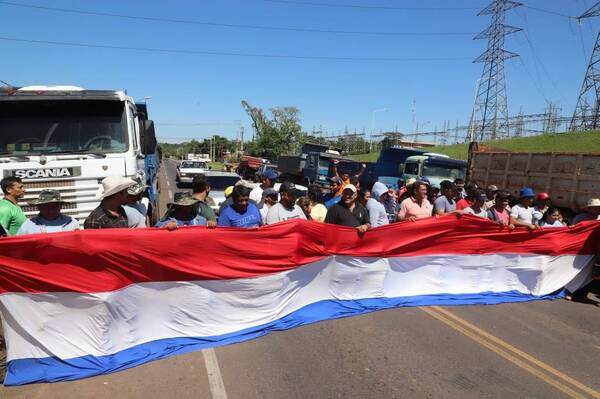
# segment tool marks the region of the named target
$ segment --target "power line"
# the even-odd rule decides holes
[[[576,17],[572,16],[562,13],[545,9],[524,4],[523,7],[532,10],[548,14],[562,17],[572,19],[576,19]]]
[[[19,3],[10,1],[0,1],[0,5],[4,5],[18,7],[72,14],[116,18],[154,22],[179,24],[209,26],[225,28],[246,29],[277,31],[283,31],[313,33],[361,35],[392,36],[466,36],[474,34],[474,32],[399,32],[377,31],[365,31],[343,30],[320,29],[291,27],[285,27],[258,25],[238,24],[222,23],[183,19],[143,16],[75,9],[43,6]]]
[[[320,3],[308,1],[290,0],[264,0],[264,1],[273,3],[310,6],[336,8],[372,9],[375,10],[388,10],[411,11],[461,11],[478,10],[478,7],[410,7],[388,6],[366,5],[345,4],[325,3]],[[575,18],[575,17],[562,13],[537,7],[525,5],[525,7],[531,10],[567,18]]]
[[[365,5],[344,4],[324,3],[320,3],[308,1],[284,0],[265,0],[263,1],[274,3],[297,5],[337,8],[371,9],[384,10],[420,11],[455,11],[476,10],[479,8],[469,7],[409,7],[387,6]]]
[[[358,57],[310,56],[279,54],[231,52],[199,50],[140,47],[123,46],[57,41],[26,39],[0,36],[0,40],[24,43],[73,47],[90,48],[144,52],[168,53],[175,54],[200,55],[232,56],[239,57],[269,58],[276,59],[293,59],[316,60],[339,61],[369,61],[392,62],[408,62],[431,61],[462,61],[472,59],[469,57],[413,57],[408,58],[390,57]]]

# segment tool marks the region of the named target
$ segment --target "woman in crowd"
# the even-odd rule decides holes
[[[562,220],[562,215],[560,209],[556,207],[549,207],[544,214],[542,218],[539,223],[542,228],[548,228],[565,227],[566,225]]]
[[[368,201],[371,197],[371,191],[365,188],[361,188],[363,189],[359,189],[358,194],[358,202],[365,208]]]
[[[310,199],[312,207],[310,214],[310,219],[320,222],[324,222],[327,213],[327,209],[324,204],[323,198],[323,194],[318,186],[310,186],[308,193],[308,198]]]
[[[305,196],[298,199],[296,204],[301,208],[307,220],[312,220],[311,214],[312,208],[312,203],[310,199],[310,198]]]

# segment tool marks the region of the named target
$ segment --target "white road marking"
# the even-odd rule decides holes
[[[215,351],[211,348],[202,350],[208,377],[210,391],[213,399],[227,399],[227,395]]]
[[[171,189],[168,190],[169,199],[173,199],[173,193]]]

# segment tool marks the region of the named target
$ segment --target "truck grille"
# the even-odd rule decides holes
[[[32,182],[24,181],[25,189],[30,189],[41,188],[41,189],[61,187],[70,187],[75,185],[75,180],[59,180],[57,181]]]
[[[34,206],[26,205],[27,206],[22,206],[22,208],[23,212],[28,213],[35,213],[38,211],[38,207]],[[63,211],[71,209],[76,209],[77,205],[74,203],[67,203],[62,205],[61,210]]]

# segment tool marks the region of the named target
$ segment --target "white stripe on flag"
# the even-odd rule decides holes
[[[54,356],[65,359],[89,355],[98,356],[110,355],[137,345],[162,339],[185,337],[211,337],[231,333],[272,322],[306,306],[324,300],[349,300],[375,298],[391,298],[441,294],[468,294],[515,291],[526,294],[545,295],[560,289],[575,278],[594,258],[590,255],[571,255],[557,256],[504,254],[500,255],[461,255],[402,257],[386,259],[370,258],[332,257],[285,272],[253,278],[180,282],[160,282],[136,284],[114,292],[87,294],[64,292],[38,294],[16,293],[1,295],[2,313],[19,319],[4,323],[6,338],[10,343],[8,360]]]

